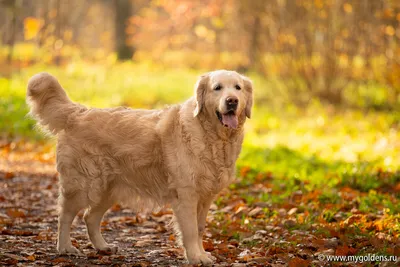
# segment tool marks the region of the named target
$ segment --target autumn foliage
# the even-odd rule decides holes
[[[95,251],[88,242],[81,213],[73,224],[73,242],[85,255],[77,258],[57,255],[55,247],[57,220],[58,175],[55,170],[55,142],[35,127],[35,122],[26,115],[28,111],[25,101],[26,82],[35,72],[48,71],[58,77],[74,101],[96,107],[162,108],[167,104],[179,103],[192,95],[194,82],[201,73],[218,68],[235,69],[249,76],[254,82],[255,104],[251,120],[246,122],[246,138],[237,166],[237,179],[216,198],[209,213],[204,246],[215,257],[217,266],[393,266],[400,262],[326,262],[326,256],[363,256],[367,255],[400,256],[400,112],[400,62],[400,2],[387,0],[317,0],[309,1],[289,0],[253,1],[126,0],[104,1],[99,0],[39,1],[0,0],[0,265],[40,266],[45,265],[73,266],[96,265],[135,266],[183,265],[183,250],[175,244],[176,238],[169,227],[171,211],[168,207],[153,213],[142,213],[117,204],[106,215],[101,227],[107,241],[122,245],[116,255]]]

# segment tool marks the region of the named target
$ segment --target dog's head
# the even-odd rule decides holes
[[[195,88],[195,94],[196,106],[194,112],[194,116],[197,116],[203,112],[212,120],[217,120],[221,126],[235,129],[245,121],[245,117],[251,118],[251,112],[253,99],[252,94],[252,82],[246,77],[234,71],[220,70],[203,74],[197,82]]]

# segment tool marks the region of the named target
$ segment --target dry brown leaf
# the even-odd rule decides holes
[[[7,172],[4,174],[4,178],[7,179],[11,179],[16,176],[15,175],[13,172],[12,172]]]
[[[347,245],[342,245],[344,246],[337,247],[335,253],[335,255],[339,255],[343,256],[354,255],[357,251],[357,249],[350,247]]]
[[[206,251],[213,251],[215,249],[212,240],[203,240],[203,246]]]
[[[176,239],[174,235],[172,233],[169,237],[169,240],[172,241],[176,241]]]
[[[35,261],[36,259],[35,255],[31,254],[33,255],[30,255],[26,258],[30,261]]]
[[[17,209],[9,209],[7,210],[7,214],[9,217],[16,218],[22,218],[26,216],[26,213],[24,211]]]

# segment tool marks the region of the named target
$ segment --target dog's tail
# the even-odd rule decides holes
[[[70,115],[80,110],[85,109],[84,107],[71,101],[64,90],[55,77],[47,73],[43,72],[35,75],[28,80],[27,93],[27,102],[30,107],[30,113],[42,126],[46,126],[51,133],[56,134],[67,127],[67,122]]]

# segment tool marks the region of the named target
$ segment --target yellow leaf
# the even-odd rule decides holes
[[[172,233],[169,237],[170,242],[171,241],[175,241],[176,240],[174,235]]]
[[[197,25],[194,30],[196,35],[200,37],[204,37],[202,38],[206,37],[208,30],[204,25]]]
[[[393,17],[394,16],[393,11],[391,8],[386,8],[385,10],[384,8],[383,14],[384,18],[389,18],[389,19]]]
[[[324,4],[322,0],[314,0],[314,3],[316,7],[320,9],[323,8]]]
[[[35,38],[43,24],[42,20],[32,17],[28,17],[24,19],[24,39],[26,40],[30,40],[34,38]]]
[[[68,41],[72,40],[73,34],[72,30],[66,30],[64,33],[64,38],[67,42]]]
[[[218,17],[215,17],[211,19],[211,24],[212,22],[213,26],[219,29],[225,28],[224,27],[225,25],[223,20],[222,19]]]
[[[385,27],[385,34],[391,36],[393,36],[395,33],[395,29],[390,25],[389,25]]]
[[[245,260],[246,262],[251,260],[252,258],[252,256],[250,255],[245,255],[243,258],[244,262]]]
[[[30,261],[35,261],[36,259],[34,255],[33,254],[29,256],[26,258]]]
[[[343,6],[343,8],[346,13],[352,13],[352,5],[348,3],[345,3]]]

